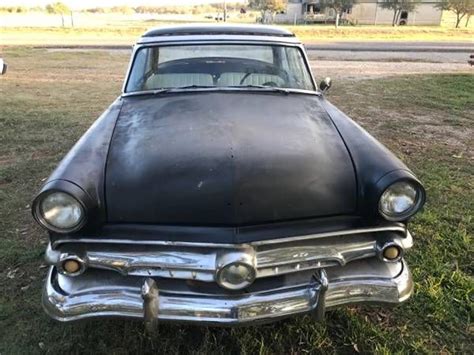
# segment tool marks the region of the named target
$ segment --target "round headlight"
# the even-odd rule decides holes
[[[422,192],[419,187],[412,183],[407,181],[400,181],[394,183],[387,188],[382,194],[379,201],[379,210],[382,216],[388,220],[394,221],[406,219],[416,213],[421,206],[422,198]]]
[[[232,290],[236,290],[244,288],[252,284],[255,278],[256,274],[255,269],[250,265],[245,263],[239,262],[234,262],[223,267],[219,272],[217,276],[217,281],[219,285],[225,288]]]
[[[84,219],[84,209],[80,202],[69,194],[62,192],[52,192],[44,197],[39,203],[37,214],[41,223],[50,229],[59,232],[67,232],[72,231],[79,227]]]

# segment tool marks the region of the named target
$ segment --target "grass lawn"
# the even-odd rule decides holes
[[[9,26],[0,25],[0,45],[126,45],[132,45],[140,35],[150,28],[165,25],[198,22],[215,22],[205,19],[203,14],[179,16],[167,15],[154,15],[148,19],[138,18],[131,15],[115,14],[76,14],[75,27],[70,27],[70,20],[66,18],[66,28],[60,28],[60,15],[49,15],[32,13],[24,15],[15,14],[11,15],[3,13],[4,20]],[[456,41],[473,42],[474,34],[474,21],[470,21],[469,27],[464,27],[464,20],[460,29],[454,28],[454,18],[452,13],[444,12],[441,26],[401,26],[393,27],[389,25],[341,26],[338,30],[332,25],[302,25],[294,26],[282,25],[295,33],[305,43],[332,41],[442,41],[449,42]],[[233,15],[229,22],[236,22],[255,23],[255,19],[251,17],[240,18]]]
[[[245,354],[354,352],[401,353],[426,352],[472,352],[473,331],[472,318],[473,292],[474,172],[474,75],[432,75],[335,83],[329,98],[359,122],[403,159],[419,176],[427,188],[428,200],[424,212],[415,218],[410,227],[415,239],[415,247],[406,255],[416,282],[415,294],[409,302],[391,310],[374,307],[352,307],[329,312],[326,324],[318,324],[305,317],[296,318],[265,326],[234,329],[162,325],[159,334],[153,338],[146,337],[140,322],[117,320],[98,321],[92,320],[64,324],[48,319],[40,305],[42,280],[46,272],[42,259],[47,240],[46,233],[34,223],[30,214],[30,202],[36,191],[61,158],[94,120],[119,93],[128,58],[127,54],[106,52],[50,52],[25,48],[5,49],[9,62],[9,73],[0,79],[0,308],[0,354],[59,353],[97,353],[120,354],[141,352],[168,353],[241,353]]]

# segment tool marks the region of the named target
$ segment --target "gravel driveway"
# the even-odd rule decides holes
[[[310,63],[312,71],[318,80],[324,77],[330,77],[334,79],[339,79],[362,80],[372,78],[388,77],[400,75],[454,73],[469,73],[474,74],[474,68],[465,63],[431,63],[407,61],[388,62],[376,61],[358,61],[336,60],[311,60]]]

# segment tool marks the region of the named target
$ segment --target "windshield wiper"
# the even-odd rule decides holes
[[[172,92],[179,92],[180,90],[195,89],[209,89],[215,88],[217,87],[213,86],[189,85],[191,86],[174,87],[168,88],[161,88],[148,90],[129,93],[128,92],[127,96],[132,96],[151,95],[155,95],[164,94]]]
[[[218,88],[217,86],[203,85],[187,85],[189,86],[185,86],[175,87],[166,89],[164,90],[172,91],[176,91],[190,89],[207,89]]]
[[[153,91],[158,94],[162,93],[171,92],[190,89],[214,89],[219,90],[224,89],[259,89],[272,92],[278,92],[288,94],[289,90],[282,88],[272,86],[260,85],[246,85],[224,86],[216,86],[194,85],[188,85],[190,86],[185,86],[161,89]]]
[[[171,88],[166,90],[170,91],[191,89],[203,89],[201,88],[218,89],[216,90],[230,88],[235,89],[233,88],[240,89],[260,89],[273,92],[279,92],[287,94],[289,93],[289,90],[282,88],[272,86],[260,85],[247,85],[225,86],[214,86],[194,85],[188,85],[190,86],[186,86]]]
[[[198,89],[208,89],[217,88],[216,86],[196,85],[190,85],[186,86],[174,87],[167,88],[163,88],[155,90],[153,90],[153,93],[159,94],[163,93],[181,91],[179,90]]]
[[[261,85],[239,85],[237,86],[226,86],[226,88],[249,89],[257,89],[272,92],[277,92],[285,94],[289,94],[290,92],[288,89],[271,86]]]

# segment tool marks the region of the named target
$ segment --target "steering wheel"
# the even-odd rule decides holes
[[[242,78],[239,83],[239,85],[243,85],[250,76],[255,74],[266,74],[275,75],[279,77],[286,83],[288,82],[288,74],[285,70],[279,69],[281,68],[272,67],[272,72],[268,73],[252,72],[247,72]],[[264,83],[263,85],[274,86],[278,86],[275,82],[271,81]]]
[[[262,86],[277,87],[278,87],[278,84],[277,83],[272,81],[270,81],[263,83]]]

